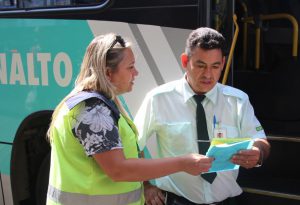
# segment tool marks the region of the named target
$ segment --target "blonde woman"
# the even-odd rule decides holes
[[[159,177],[182,171],[195,175],[208,171],[211,165],[212,159],[198,154],[190,154],[174,158],[170,158],[147,160],[138,158],[138,149],[136,141],[137,135],[136,128],[119,101],[117,96],[131,91],[134,84],[134,79],[139,74],[135,66],[135,58],[129,43],[120,36],[111,33],[96,37],[88,46],[73,90],[61,102],[54,111],[52,122],[48,132],[48,136],[51,143],[51,162],[49,184],[47,198],[47,205],[58,204],[71,205],[92,205],[107,204],[111,205],[144,204],[142,181]]]

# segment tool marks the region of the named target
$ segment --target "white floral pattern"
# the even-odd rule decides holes
[[[122,147],[121,141],[119,136],[118,131],[117,125],[113,118],[111,110],[100,100],[96,98],[92,98],[85,101],[85,106],[80,114],[76,118],[75,123],[72,130],[74,134],[79,140],[84,147],[86,154],[90,156],[94,154],[99,153],[110,150],[116,148]]]
[[[105,135],[106,131],[106,130],[111,131],[113,128],[113,120],[111,116],[110,117],[111,111],[103,104],[99,105],[97,105],[91,109],[89,108],[91,107],[86,107],[83,116],[82,114],[83,120],[82,118],[82,123],[87,124],[90,126],[91,131],[97,133],[101,131],[103,131]]]

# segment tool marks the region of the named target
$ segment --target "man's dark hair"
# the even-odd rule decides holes
[[[205,50],[216,49],[221,49],[223,57],[225,54],[225,39],[222,34],[215,30],[207,27],[201,27],[191,32],[186,42],[186,45],[185,52],[189,57],[191,56],[191,52],[196,48],[200,48]]]

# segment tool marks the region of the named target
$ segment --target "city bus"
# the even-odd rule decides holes
[[[300,109],[298,108],[300,97],[298,90],[300,86],[299,42],[298,23],[300,19],[300,2],[295,0],[188,0],[32,0],[0,0],[0,160],[0,205],[41,205],[45,204],[48,183],[50,146],[46,139],[46,134],[54,108],[65,95],[71,90],[87,45],[95,36],[110,32],[118,33],[133,42],[133,49],[136,56],[136,65],[139,71],[133,92],[120,96],[133,118],[147,91],[157,86],[182,77],[183,73],[180,62],[180,55],[184,50],[185,40],[192,29],[203,26],[214,28],[221,32],[227,40],[226,68],[220,83],[231,85],[244,91],[248,94],[257,116],[263,126],[272,147],[270,156],[264,163],[262,167],[248,170],[240,168],[238,182],[244,190],[240,203],[247,205],[280,204],[295,205],[300,203],[300,172],[298,156],[300,156]],[[155,155],[150,143],[148,156]]]

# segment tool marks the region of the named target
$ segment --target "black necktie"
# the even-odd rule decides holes
[[[206,120],[205,113],[204,109],[201,102],[204,100],[205,96],[206,95],[194,95],[194,98],[197,104],[196,115],[196,123],[197,129],[198,143],[199,153],[205,155],[210,145],[209,137],[208,133]],[[207,173],[201,175],[203,179],[212,184],[217,174],[215,173]]]

